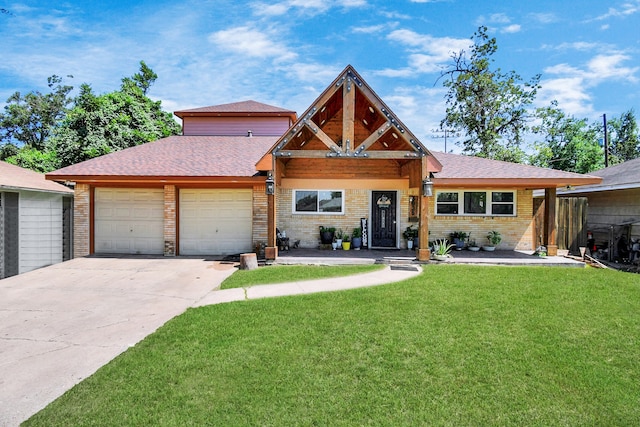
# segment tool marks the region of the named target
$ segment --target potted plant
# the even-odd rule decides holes
[[[501,242],[501,235],[498,231],[494,230],[493,230],[488,233],[486,237],[490,244],[491,245],[483,246],[482,248],[483,250],[488,251],[494,251],[496,246]]]
[[[353,229],[351,246],[352,246],[354,250],[358,250],[361,248],[362,244],[362,231],[361,227],[357,227]]]
[[[351,237],[347,234],[348,235],[344,235],[342,243],[342,249],[345,250],[349,250],[351,245],[350,238]]]
[[[335,237],[331,244],[332,248],[332,250],[336,250],[337,249],[339,245],[338,246],[338,241]]]
[[[344,234],[342,229],[340,228],[339,228],[335,231],[335,235],[334,236],[338,247],[341,248]]]
[[[450,234],[450,235],[454,245],[455,245],[456,250],[461,250],[463,249],[465,245],[465,241],[469,234],[463,231],[455,231]]]
[[[433,258],[439,261],[445,261],[452,256],[450,254],[451,249],[456,246],[452,244],[449,244],[446,238],[435,242],[434,247],[438,247],[437,248],[432,255]]]
[[[321,243],[324,244],[328,245],[332,243],[334,238],[335,228],[331,227],[328,227],[320,226],[320,235]]]
[[[475,240],[470,240],[468,245],[468,249],[471,251],[472,251],[476,252],[480,250],[480,248],[477,244]]]
[[[418,230],[417,228],[413,226],[408,226],[403,233],[403,237],[407,240],[407,248],[409,249],[413,249],[414,243],[418,236]]]

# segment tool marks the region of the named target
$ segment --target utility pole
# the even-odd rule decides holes
[[[443,133],[443,136],[437,135],[432,136],[432,138],[444,138],[444,152],[447,153],[447,138],[448,136],[459,137],[460,135],[459,131],[458,131],[454,129],[448,129],[444,128],[446,129],[432,129],[431,131],[434,133]]]
[[[603,118],[604,138],[604,153],[605,167],[608,167],[609,163],[608,159],[609,155],[608,150],[609,152],[608,141],[607,122],[606,118],[606,114],[603,114]]]

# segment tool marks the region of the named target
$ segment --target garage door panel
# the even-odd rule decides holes
[[[180,252],[185,255],[221,255],[242,253],[252,250],[252,190],[245,189],[231,190],[180,190]]]
[[[162,189],[131,189],[97,188],[95,195],[95,252],[100,253],[155,254],[162,254],[164,249],[163,224],[164,194]]]

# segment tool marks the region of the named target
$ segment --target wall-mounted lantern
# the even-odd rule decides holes
[[[274,195],[275,191],[275,182],[271,174],[269,174],[265,182],[265,191],[266,195]]]
[[[267,175],[267,180],[264,182],[265,192],[268,196],[273,196],[275,192],[276,188],[276,183],[273,179],[273,175],[272,177],[270,173],[268,177]]]
[[[431,197],[433,194],[433,183],[430,179],[429,177],[428,177],[423,180],[422,185],[422,192],[423,196],[427,197]]]

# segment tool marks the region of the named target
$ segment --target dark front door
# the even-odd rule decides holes
[[[372,213],[371,236],[371,246],[375,247],[396,248],[396,198],[397,196],[395,191],[372,191]]]

